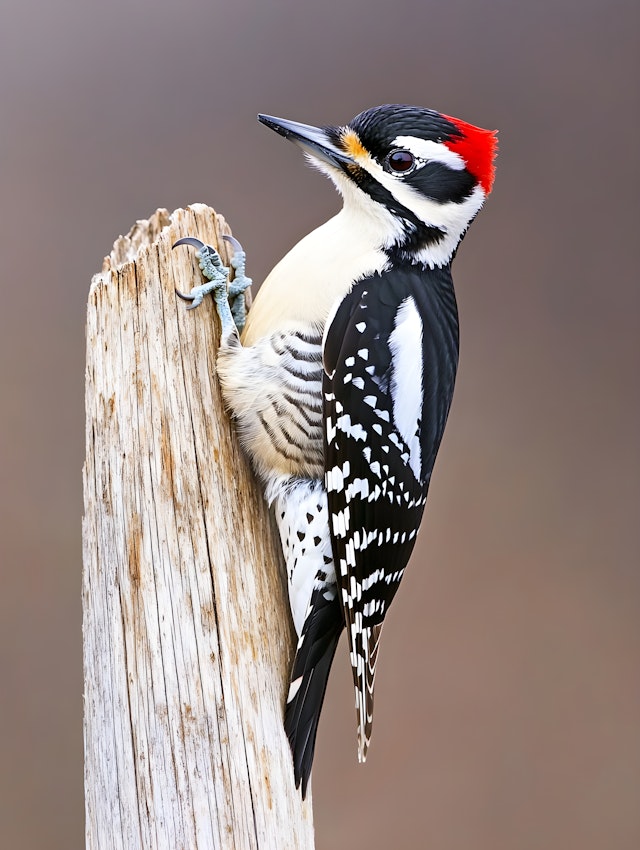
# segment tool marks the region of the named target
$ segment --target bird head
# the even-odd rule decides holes
[[[330,177],[344,198],[345,208],[386,221],[382,248],[389,253],[407,260],[433,266],[449,263],[461,239],[492,188],[497,144],[496,134],[430,109],[404,105],[385,105],[365,110],[346,125],[318,127],[260,114],[259,121],[300,146],[312,163]]]

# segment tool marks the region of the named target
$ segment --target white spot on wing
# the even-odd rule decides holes
[[[367,431],[358,423],[352,424],[350,414],[343,414],[337,419],[336,428],[351,437],[356,441],[361,440],[365,441],[367,437]]]
[[[350,513],[348,505],[343,511],[332,514],[333,532],[336,537],[346,537],[350,521]]]

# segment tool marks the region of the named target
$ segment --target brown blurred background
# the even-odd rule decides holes
[[[640,435],[638,236],[638,4],[621,0],[538,0],[531,2],[460,0],[326,0],[308,5],[298,0],[212,0],[109,2],[3,0],[0,29],[0,151],[2,294],[0,309],[0,845],[6,849],[83,847],[81,611],[84,313],[89,281],[116,236],[157,208],[205,201],[224,213],[249,252],[250,273],[257,282],[299,237],[338,209],[330,184],[306,168],[298,151],[255,122],[258,110],[311,123],[340,123],[378,102],[407,102],[430,106],[500,131],[501,152],[494,194],[472,229],[454,266],[463,332],[459,383],[416,555],[388,620],[378,677],[376,728],[369,763],[357,766],[354,708],[345,650],[338,655],[321,726],[314,778],[317,850],[404,848],[436,850],[631,850],[640,847]]]

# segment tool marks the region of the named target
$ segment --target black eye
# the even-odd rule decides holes
[[[396,149],[387,156],[386,161],[389,170],[398,173],[407,173],[413,170],[415,166],[415,157],[410,151],[403,149]]]

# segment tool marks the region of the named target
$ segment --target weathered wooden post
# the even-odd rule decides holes
[[[282,726],[283,702],[294,641],[277,538],[265,504],[225,413],[215,373],[218,321],[211,303],[189,313],[173,290],[188,291],[200,274],[193,250],[170,251],[174,240],[193,234],[227,252],[221,234],[230,232],[224,220],[205,205],[195,205],[170,215],[161,209],[117,242],[90,286],[87,321],[86,434],[83,601],[84,609],[86,847],[90,848],[192,850],[219,848],[278,850],[313,848],[312,808],[294,787],[290,751]]]

